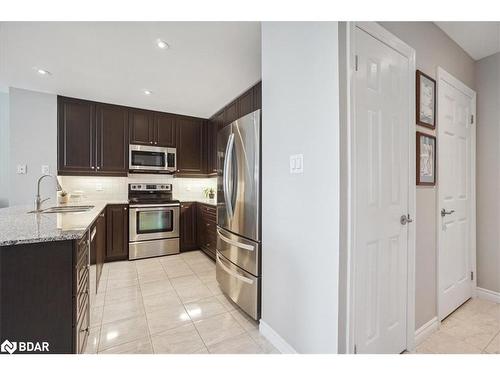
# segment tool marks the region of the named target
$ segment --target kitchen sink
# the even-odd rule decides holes
[[[56,206],[47,208],[40,211],[39,213],[65,213],[84,212],[89,211],[95,207],[91,205],[73,205],[71,206]],[[28,213],[36,213],[36,211],[31,211]]]

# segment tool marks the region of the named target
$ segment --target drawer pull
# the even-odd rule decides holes
[[[217,229],[220,239],[227,243],[236,247],[244,249],[250,251],[254,251],[254,246],[241,243],[230,239],[224,236],[219,229]]]
[[[244,282],[248,284],[253,284],[254,282],[253,280],[243,276],[233,271],[223,264],[223,262],[218,254],[217,255],[217,260],[219,263],[219,264],[224,271],[230,275],[238,279],[243,282]]]

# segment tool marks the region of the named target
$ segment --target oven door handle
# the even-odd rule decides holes
[[[144,205],[139,204],[135,205],[136,204],[128,206],[131,208],[156,208],[160,209],[166,207],[180,207],[180,203],[174,203],[170,204],[153,204],[155,205],[147,204],[142,204]]]

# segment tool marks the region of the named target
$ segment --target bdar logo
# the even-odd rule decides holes
[[[0,351],[3,352],[7,352],[11,354],[13,354],[17,349],[17,343],[15,342],[10,342],[9,340],[5,340],[1,345],[0,347]]]

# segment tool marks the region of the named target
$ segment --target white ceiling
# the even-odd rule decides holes
[[[500,52],[500,22],[434,22],[439,27],[475,60],[479,60],[490,55]]]
[[[260,22],[0,22],[0,87],[15,87],[143,108],[203,117],[209,117],[235,97],[261,79],[261,43]],[[170,45],[170,49],[162,50],[154,44],[159,37]],[[39,76],[34,67],[45,69],[53,74],[47,76]],[[152,90],[153,94],[149,96],[143,94],[144,89]]]

